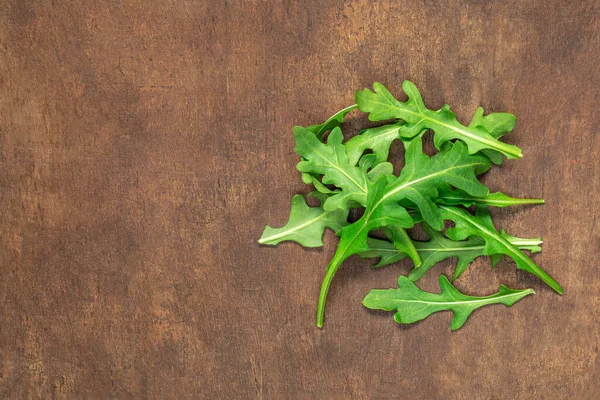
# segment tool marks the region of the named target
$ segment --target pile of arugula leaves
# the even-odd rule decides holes
[[[322,327],[327,294],[336,271],[347,258],[356,254],[363,258],[380,258],[375,267],[388,265],[405,258],[411,259],[414,265],[408,276],[400,276],[397,289],[373,290],[362,300],[366,308],[395,311],[394,319],[401,324],[413,323],[439,311],[453,311],[452,330],[460,328],[474,309],[487,305],[500,303],[510,306],[534,290],[512,290],[501,285],[498,293],[484,297],[468,296],[459,292],[444,275],[440,276],[441,294],[427,293],[413,284],[438,262],[450,257],[457,257],[458,261],[452,280],[457,279],[474,259],[480,256],[489,256],[493,266],[505,255],[513,259],[517,267],[538,277],[557,292],[562,294],[561,286],[529,258],[523,251],[539,252],[541,239],[522,239],[497,230],[492,223],[489,208],[526,204],[541,204],[544,200],[512,198],[500,192],[493,193],[476,178],[495,164],[501,164],[504,156],[510,159],[523,157],[520,148],[499,141],[504,134],[512,131],[517,119],[510,113],[493,113],[484,116],[482,107],[478,107],[469,126],[461,125],[447,104],[437,111],[427,109],[414,83],[405,80],[402,87],[409,100],[400,103],[381,83],[374,83],[374,91],[367,89],[355,93],[356,104],[338,112],[320,125],[294,128],[295,152],[302,158],[297,166],[305,183],[313,185],[315,189],[310,195],[319,201],[320,206],[310,207],[302,195],[293,196],[288,224],[280,228],[266,227],[258,243],[273,246],[283,241],[295,241],[306,247],[322,246],[322,238],[325,228],[333,229],[340,238],[337,249],[325,272],[317,307],[317,326]],[[389,124],[364,130],[344,143],[341,127],[344,117],[356,108],[368,114],[370,121],[392,120]],[[393,166],[388,160],[391,143],[398,138],[405,148],[405,164],[398,176],[393,175]],[[430,157],[422,151],[422,135],[431,130],[437,153]],[[415,241],[406,231],[419,223],[429,237],[429,241]],[[349,222],[349,211],[354,208],[364,208],[362,216],[354,222]],[[388,240],[368,236],[372,231],[380,231]],[[445,221],[453,222],[453,227],[445,229]]]

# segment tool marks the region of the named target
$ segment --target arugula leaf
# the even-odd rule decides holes
[[[416,136],[425,129],[431,129],[435,132],[434,141],[436,148],[440,149],[442,144],[453,139],[460,139],[466,143],[470,154],[487,149],[499,152],[510,158],[522,158],[522,152],[518,147],[501,142],[480,125],[484,124],[488,128],[496,124],[498,118],[494,116],[487,123],[482,117],[477,120],[475,126],[465,127],[457,121],[456,116],[446,104],[438,112],[427,109],[415,85],[405,80],[402,86],[409,99],[405,103],[397,101],[381,83],[374,82],[374,92],[368,89],[356,92],[355,97],[361,111],[369,113],[369,120],[376,121],[391,119],[401,119],[413,126],[409,133]]]
[[[418,288],[414,283],[404,276],[400,276],[398,280],[398,289],[376,290],[371,290],[363,300],[363,305],[370,309],[378,309],[388,311],[396,311],[394,318],[398,324],[410,324],[424,319],[434,313],[441,311],[452,311],[454,315],[450,326],[452,331],[461,328],[473,311],[481,307],[493,304],[503,304],[509,307],[525,296],[535,293],[533,289],[514,290],[501,285],[499,292],[493,295],[482,297],[477,297],[465,295],[458,291],[448,280],[445,276],[441,275],[439,279],[441,293],[437,294],[425,292]]]
[[[455,241],[447,238],[440,232],[433,230],[424,223],[423,228],[430,238],[429,242],[415,242],[415,245],[424,262],[420,268],[414,268],[409,273],[408,277],[411,281],[415,281],[421,278],[430,269],[437,263],[447,258],[456,257],[458,261],[451,281],[453,281],[459,278],[473,260],[484,255],[485,240],[477,236],[473,236],[464,241]],[[507,234],[503,231],[499,234],[518,248],[536,252],[541,251],[540,244],[542,244],[541,238],[529,239],[518,238]],[[496,259],[492,264],[494,265],[500,260]]]
[[[484,239],[485,243],[483,253],[485,255],[496,255],[503,254],[509,256],[516,262],[517,268],[527,271],[537,276],[549,286],[561,295],[564,291],[559,284],[514,245],[495,229],[488,208],[483,206],[477,207],[475,216],[464,210],[457,207],[440,205],[440,209],[444,218],[455,223],[456,227],[447,229],[445,234],[453,240],[463,240],[470,236],[478,236]]]
[[[512,198],[500,192],[492,193],[486,196],[480,197],[472,196],[461,190],[453,190],[447,187],[439,190],[439,195],[437,199],[438,203],[449,205],[462,205],[466,207],[469,207],[473,205],[485,205],[499,207],[505,207],[515,205],[540,204],[544,204],[544,199],[520,198]]]
[[[296,142],[295,152],[304,158],[297,165],[298,171],[315,174],[323,174],[322,182],[326,184],[333,184],[341,189],[341,193],[336,193],[327,199],[324,205],[324,209],[330,211],[336,208],[348,208],[348,202],[354,201],[362,205],[366,204],[367,192],[367,177],[365,171],[358,167],[349,163],[345,147],[342,143],[343,135],[339,127],[334,128],[327,139],[327,144],[323,143],[310,131],[301,127],[294,127],[294,134]]]
[[[507,113],[492,113],[486,116],[483,115],[484,111],[482,107],[478,107],[476,110],[469,127],[474,128],[478,127],[483,129],[496,139],[500,139],[504,134],[512,131],[516,123],[516,118],[513,114]],[[502,154],[497,151],[489,149],[485,149],[481,151],[495,164],[501,164],[503,160],[502,158]]]
[[[423,229],[429,237],[430,241],[411,241],[421,259],[422,263],[420,267],[411,269],[408,278],[412,281],[416,281],[422,277],[434,266],[439,262],[447,258],[456,257],[458,261],[451,281],[459,278],[473,260],[483,255],[485,242],[481,237],[473,236],[464,241],[455,241],[447,238],[440,232],[434,230],[424,223]],[[367,239],[368,250],[358,253],[361,258],[380,258],[379,262],[372,267],[377,268],[392,264],[408,257],[405,252],[389,241],[372,238]],[[500,234],[516,247],[523,250],[528,250],[533,253],[541,251],[540,245],[542,244],[541,238],[527,239],[511,236],[502,230]],[[495,260],[494,265],[500,260]]]
[[[294,241],[299,243],[305,247],[318,247],[323,245],[322,238],[325,228],[329,227],[337,233],[343,226],[347,225],[348,210],[338,209],[331,211],[324,210],[322,206],[313,207],[309,207],[302,195],[295,195],[292,199],[290,215],[288,222],[282,228],[273,228],[267,225],[261,237],[258,241],[259,244],[276,245],[283,241]],[[317,192],[314,192],[310,195],[319,199],[322,205],[327,196]]]
[[[468,155],[466,146],[462,142],[448,143],[441,151],[430,158],[423,153],[421,137],[417,137],[410,141],[404,142],[406,150],[405,157],[406,163],[399,177],[388,182],[387,176],[381,176],[374,182],[368,182],[368,193],[365,213],[358,221],[342,229],[338,248],[327,269],[322,285],[317,310],[317,326],[322,327],[326,297],[332,280],[338,268],[345,259],[354,254],[367,250],[367,235],[371,230],[386,226],[396,226],[409,229],[414,223],[406,209],[398,204],[400,200],[407,199],[414,203],[427,223],[440,231],[443,227],[443,220],[433,199],[437,196],[437,188],[450,184],[476,196],[486,196],[489,190],[477,180],[476,174],[486,171],[490,166],[489,159],[480,155]]]
[[[345,116],[350,112],[358,107],[355,103],[354,105],[345,108],[337,112],[321,124],[308,126],[306,129],[314,133],[317,138],[321,141],[323,136],[326,132],[335,128],[341,125]],[[321,184],[318,176],[315,176],[309,173],[302,173],[302,181],[307,184],[313,183],[316,189],[320,192],[325,193],[329,193],[327,187]]]

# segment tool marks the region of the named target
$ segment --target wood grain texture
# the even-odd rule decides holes
[[[600,397],[600,238],[599,29],[600,10],[597,1],[289,1],[248,1],[136,0],[120,1],[2,0],[0,12],[0,398],[54,398],[352,399],[592,399]],[[276,226],[285,223],[292,194],[308,192],[295,168],[291,127],[316,123],[353,102],[353,92],[379,80],[400,97],[402,79],[415,81],[431,109],[449,103],[461,121],[468,122],[477,106],[516,114],[519,122],[507,141],[524,149],[523,161],[510,161],[485,176],[486,185],[514,196],[544,196],[546,206],[494,210],[496,224],[521,237],[544,236],[544,251],[534,259],[563,285],[566,294],[559,296],[507,260],[491,272],[488,260],[479,260],[457,282],[458,289],[475,296],[493,292],[502,283],[515,288],[533,287],[537,293],[509,309],[499,306],[477,311],[460,332],[450,333],[448,312],[409,327],[397,327],[390,314],[367,311],[359,301],[372,288],[394,287],[397,275],[408,271],[408,262],[374,271],[356,257],[347,261],[332,284],[324,330],[314,327],[315,306],[324,269],[335,248],[336,237],[328,232],[323,250],[306,250],[292,243],[269,249],[255,243],[266,223]],[[437,290],[437,273],[452,271],[447,261],[423,278],[422,289]],[[366,120],[355,117],[345,128],[355,132]]]

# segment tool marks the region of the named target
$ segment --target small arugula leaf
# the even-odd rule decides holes
[[[466,146],[460,142],[445,145],[443,150],[432,157],[425,155],[422,150],[422,139],[418,137],[405,143],[405,165],[398,178],[387,184],[382,197],[377,201],[377,206],[385,203],[391,206],[396,206],[400,200],[409,200],[418,208],[424,220],[440,231],[443,227],[443,222],[432,199],[436,198],[438,194],[438,189],[452,185],[460,188],[476,196],[484,196],[489,193],[488,189],[477,180],[476,175],[483,173],[490,167],[489,161],[485,157],[477,155],[468,155]],[[377,207],[369,213],[377,215]]]
[[[389,311],[395,311],[394,320],[400,324],[408,324],[420,321],[439,311],[452,311],[454,315],[450,326],[453,331],[461,328],[473,311],[481,307],[494,304],[503,304],[509,307],[519,300],[528,295],[535,293],[533,289],[514,290],[501,285],[498,293],[489,296],[479,297],[464,295],[453,286],[444,275],[440,275],[439,281],[441,290],[439,294],[422,291],[414,283],[404,276],[400,276],[398,280],[398,289],[381,290],[377,289],[371,290],[363,300],[363,305],[368,308]]]
[[[340,127],[334,128],[327,139],[327,143],[323,143],[310,131],[301,127],[294,127],[294,134],[296,142],[295,152],[304,159],[297,164],[298,171],[315,174],[323,174],[322,183],[327,184],[333,184],[342,190],[328,198],[324,205],[324,209],[330,211],[336,208],[348,208],[348,202],[356,202],[362,205],[366,204],[367,190],[367,176],[361,168],[349,163],[345,148],[342,143],[343,137]]]
[[[522,152],[518,147],[501,142],[479,125],[466,127],[458,122],[454,114],[446,104],[438,111],[429,110],[424,104],[420,94],[414,84],[405,80],[402,86],[409,99],[405,102],[398,102],[382,84],[374,82],[374,92],[368,89],[356,92],[355,97],[361,111],[369,113],[369,120],[376,121],[391,119],[402,119],[412,126],[411,134],[417,135],[425,129],[431,129],[435,132],[434,141],[436,148],[440,149],[442,144],[453,139],[460,139],[466,143],[470,154],[487,149],[499,152],[510,158],[522,158]],[[487,125],[492,125],[491,120]]]
[[[447,205],[462,205],[466,207],[469,207],[473,205],[484,205],[498,207],[504,207],[516,205],[539,204],[544,204],[544,199],[522,198],[512,198],[500,192],[493,193],[480,197],[470,195],[461,190],[453,190],[447,187],[439,190],[439,195],[436,202]]]
[[[358,107],[355,103],[354,105],[345,108],[337,112],[321,124],[308,126],[306,129],[314,133],[319,140],[322,140],[323,135],[327,132],[341,125],[345,116],[350,112]],[[308,173],[302,173],[302,179],[304,183],[309,184],[313,183],[317,190],[323,193],[328,193],[328,188],[321,184],[317,176],[312,175]]]
[[[302,195],[295,195],[292,199],[290,215],[287,224],[280,228],[273,228],[267,225],[258,243],[274,246],[283,241],[294,241],[299,243],[305,247],[318,247],[323,245],[322,238],[325,228],[330,228],[337,233],[343,226],[347,225],[348,210],[344,210],[340,209],[331,211],[324,210],[322,206],[313,207],[309,207]],[[322,205],[327,196],[317,192],[312,192],[311,196],[318,198]]]
[[[475,216],[464,210],[457,207],[439,205],[444,219],[453,221],[456,226],[446,230],[446,235],[453,240],[463,240],[470,236],[477,236],[485,239],[484,255],[496,255],[503,254],[509,256],[516,262],[517,268],[527,271],[537,276],[549,286],[561,295],[564,291],[559,284],[514,245],[509,240],[496,230],[493,224],[488,208],[483,206],[477,207]]]

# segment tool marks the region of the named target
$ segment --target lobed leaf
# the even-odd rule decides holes
[[[348,207],[348,202],[355,202],[362,205],[366,204],[367,192],[367,178],[366,171],[349,163],[345,147],[342,143],[343,137],[340,127],[334,128],[327,139],[327,143],[323,143],[310,131],[301,127],[294,127],[294,134],[296,142],[295,152],[303,158],[297,165],[297,169],[302,172],[323,175],[322,182],[326,184],[333,184],[342,190],[334,194],[325,201],[324,208],[330,211],[337,208],[343,209]]]
[[[516,118],[513,114],[507,113],[492,113],[486,116],[483,115],[484,111],[482,107],[478,107],[469,125],[470,128],[480,128],[486,131],[496,139],[500,139],[503,135],[512,131],[516,123]],[[502,164],[502,154],[497,151],[489,149],[481,150],[494,164]]]
[[[336,232],[347,224],[348,210],[339,209],[331,211],[324,210],[322,206],[313,207],[309,207],[302,195],[295,195],[292,199],[290,215],[288,222],[282,228],[273,228],[267,225],[261,237],[258,241],[259,244],[276,245],[283,241],[294,241],[306,247],[318,247],[323,245],[322,238],[325,228],[330,228]],[[321,205],[327,197],[317,192],[312,192],[312,196],[320,199]]]
[[[475,216],[463,209],[457,207],[445,206],[440,206],[444,219],[450,220],[454,222],[456,226],[446,230],[446,235],[453,240],[462,240],[472,236],[478,236],[485,240],[483,255],[506,255],[512,258],[516,262],[517,268],[524,270],[537,276],[558,293],[562,295],[563,291],[560,285],[513,244],[504,236],[496,230],[491,219],[488,208],[481,206],[477,208]]]
[[[358,107],[355,103],[354,105],[345,108],[337,112],[321,124],[308,126],[306,129],[314,133],[317,138],[321,141],[325,133],[341,125],[345,116],[350,112]],[[302,173],[302,179],[305,184],[314,184],[316,190],[322,193],[332,193],[329,189],[321,183],[318,176],[308,173]]]
[[[464,295],[453,286],[443,274],[439,280],[441,293],[436,294],[423,291],[405,276],[400,276],[398,280],[398,289],[378,290],[380,289],[371,290],[363,300],[363,305],[368,308],[389,311],[396,311],[394,318],[398,324],[408,324],[420,321],[437,312],[444,311],[451,311],[454,315],[451,324],[451,330],[456,330],[462,327],[473,311],[484,306],[495,304],[503,304],[509,307],[527,295],[535,293],[532,289],[514,290],[501,285],[498,293],[489,296],[479,297]]]
[[[485,242],[481,237],[473,236],[463,241],[457,241],[447,238],[440,232],[434,230],[424,223],[423,229],[429,237],[430,241],[412,241],[415,248],[422,262],[420,267],[411,269],[408,278],[414,282],[421,278],[436,264],[448,258],[457,257],[457,264],[451,281],[457,280],[474,259],[484,255],[484,248]],[[379,262],[372,266],[376,268],[392,264],[408,257],[405,251],[389,241],[371,238],[367,239],[368,250],[357,254],[362,258],[380,258]],[[528,250],[535,253],[541,251],[540,245],[542,244],[541,238],[527,239],[514,237],[501,230],[501,235],[518,248],[524,250]]]
[[[405,102],[398,102],[383,85],[377,82],[373,85],[374,91],[367,89],[356,92],[355,97],[360,110],[369,113],[369,120],[376,121],[391,119],[401,119],[412,127],[407,133],[414,136],[426,129],[431,129],[435,132],[434,139],[435,146],[440,149],[443,144],[453,139],[459,139],[466,143],[471,154],[484,150],[496,151],[510,158],[522,158],[522,152],[518,147],[501,142],[496,137],[502,136],[497,132],[508,127],[507,117],[493,116],[486,119],[476,113],[476,121],[467,127],[458,122],[455,115],[447,105],[436,111],[429,110],[424,104],[420,94],[414,84],[405,80],[402,86],[409,99]],[[495,129],[495,135],[490,134],[489,129]],[[497,162],[494,153],[490,153],[492,158]]]

